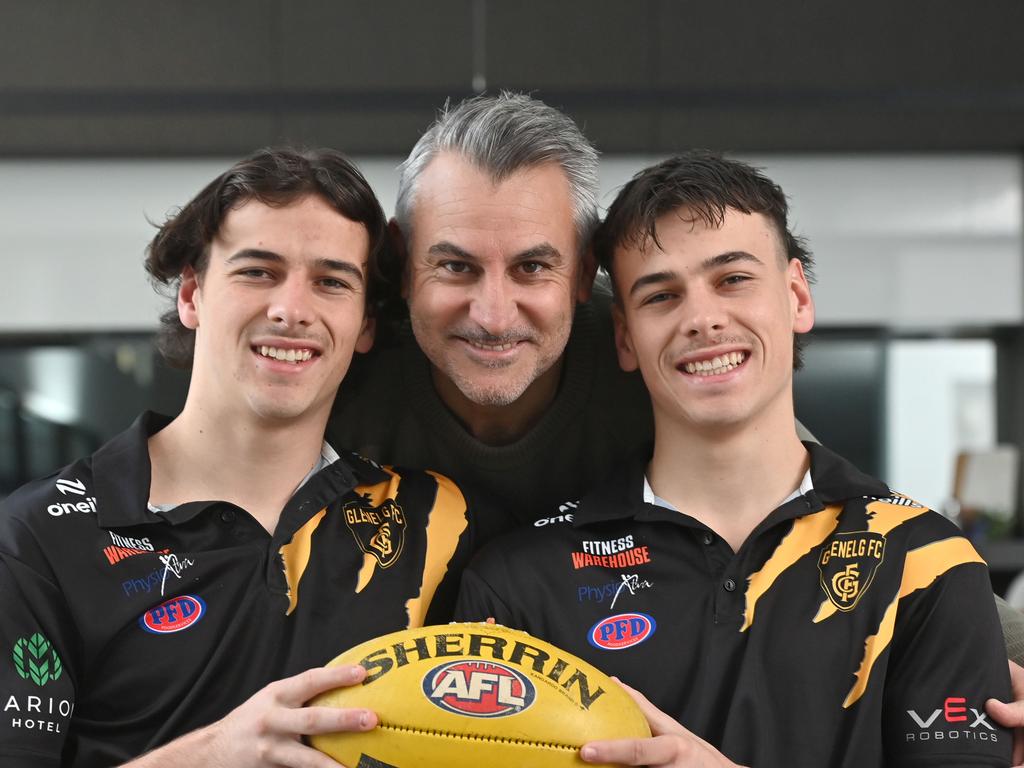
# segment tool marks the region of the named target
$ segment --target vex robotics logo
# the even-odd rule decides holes
[[[974,707],[969,707],[966,697],[948,697],[943,700],[941,708],[921,713],[915,710],[906,710],[917,729],[906,732],[905,737],[907,742],[969,740],[998,741],[998,734],[995,728],[988,720],[984,712]]]
[[[60,678],[63,671],[63,666],[61,660],[49,641],[41,633],[36,633],[27,638],[20,638],[15,642],[12,653],[15,669],[19,676],[36,684],[41,687]]]
[[[504,664],[463,660],[441,665],[433,669],[424,676],[422,683],[423,692],[432,703],[445,710],[457,714],[480,718],[494,718],[516,714],[528,708],[534,701],[536,692],[532,682],[516,669]]]
[[[870,586],[884,555],[885,539],[881,534],[864,531],[845,533],[836,533],[822,549],[819,558],[820,584],[831,602],[840,611],[851,611]]]
[[[346,522],[362,551],[375,557],[380,567],[387,568],[396,562],[402,551],[407,523],[404,513],[400,505],[392,499],[388,498],[378,507],[374,507],[369,499],[365,495],[360,500],[346,504],[343,509]]]

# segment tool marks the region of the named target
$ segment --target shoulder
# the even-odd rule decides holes
[[[12,558],[20,561],[41,572],[59,569],[62,563],[82,548],[82,544],[98,534],[97,505],[90,460],[86,459],[72,464],[52,474],[29,483],[16,490],[0,503],[0,558]]]
[[[473,568],[482,575],[493,570],[505,570],[508,564],[522,565],[531,561],[541,562],[553,554],[563,552],[567,544],[579,537],[573,525],[573,511],[577,502],[568,502],[529,523],[520,523],[489,541],[478,553],[473,562]]]
[[[374,501],[378,505],[388,498],[410,509],[430,513],[434,511],[464,515],[468,506],[467,495],[462,488],[446,475],[431,470],[384,464],[353,451],[339,451],[339,456],[353,470],[357,478],[353,492],[355,496]]]
[[[901,493],[891,491],[882,497],[867,496],[847,502],[839,526],[827,542],[827,550],[837,552],[852,552],[855,540],[858,552],[865,547],[883,561],[902,560],[903,582],[902,591],[923,588],[960,565],[976,564],[984,568],[985,563],[972,544],[952,521]],[[846,522],[860,518],[862,513],[867,525],[849,527]],[[871,539],[879,544],[870,544]]]
[[[91,457],[74,462],[49,475],[32,481],[14,491],[0,503],[0,520],[18,519],[27,522],[40,518],[65,516],[77,512],[95,512],[92,465]]]

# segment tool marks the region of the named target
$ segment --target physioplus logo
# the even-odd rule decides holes
[[[19,638],[14,645],[12,655],[16,672],[24,679],[29,680],[41,687],[52,681],[59,680],[63,671],[63,666],[61,660],[49,641],[41,633],[35,633],[27,638]]]

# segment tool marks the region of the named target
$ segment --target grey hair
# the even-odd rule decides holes
[[[550,162],[558,163],[566,174],[573,202],[573,216],[580,253],[586,251],[599,220],[597,206],[598,182],[598,153],[571,118],[558,110],[526,94],[504,91],[497,96],[476,96],[463,101],[453,108],[446,104],[439,112],[435,121],[414,146],[409,156],[401,165],[395,218],[407,242],[411,234],[411,219],[418,177],[437,154],[447,151],[458,153],[479,168],[488,172],[496,182],[504,180],[516,172]]]

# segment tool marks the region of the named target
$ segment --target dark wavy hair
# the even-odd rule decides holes
[[[813,257],[804,240],[789,230],[787,199],[781,188],[752,165],[726,158],[716,152],[697,149],[675,156],[640,171],[620,190],[594,236],[594,252],[599,264],[610,277],[613,290],[619,302],[614,277],[614,252],[621,247],[645,247],[651,240],[660,247],[656,227],[658,219],[670,212],[684,210],[689,218],[715,228],[720,227],[729,208],[747,214],[760,213],[770,221],[780,237],[787,260],[800,260],[809,283],[813,281]],[[794,338],[794,369],[802,367],[802,352],[799,337]]]
[[[156,289],[175,301],[183,270],[188,266],[201,275],[208,264],[209,248],[229,211],[254,199],[268,206],[282,207],[310,195],[321,198],[349,220],[363,224],[369,236],[367,311],[375,314],[380,265],[390,247],[384,212],[366,180],[353,163],[340,153],[332,149],[300,150],[286,147],[263,148],[237,163],[211,182],[190,201],[162,224],[147,248],[145,266]],[[180,323],[176,305],[162,315],[157,341],[159,350],[170,364],[184,368],[191,366],[194,351],[195,333]]]

